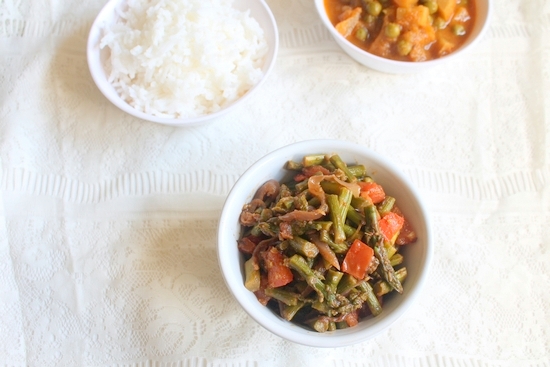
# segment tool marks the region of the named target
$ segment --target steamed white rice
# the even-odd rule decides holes
[[[128,0],[128,9],[119,14],[119,20],[106,28],[99,47],[109,47],[110,55],[105,66],[111,83],[125,101],[140,111],[160,117],[179,118],[194,117],[216,112],[237,99],[259,82],[263,75],[262,67],[268,48],[263,30],[248,12],[242,12],[233,8],[233,0]]]

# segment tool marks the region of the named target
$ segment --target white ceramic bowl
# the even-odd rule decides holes
[[[257,161],[239,178],[226,199],[219,222],[218,233],[218,255],[219,265],[228,288],[245,311],[259,324],[273,333],[292,342],[315,347],[338,347],[354,344],[368,339],[392,325],[413,303],[419,294],[426,280],[432,255],[433,248],[429,217],[422,201],[413,186],[394,164],[363,146],[348,142],[335,140],[308,140],[283,147],[270,153]],[[400,208],[414,227],[418,237],[417,243],[403,246],[402,250],[409,275],[404,283],[404,291],[402,295],[393,295],[385,299],[382,313],[376,317],[364,319],[355,327],[323,333],[312,331],[282,319],[268,308],[261,305],[253,294],[244,287],[243,259],[237,248],[237,243],[240,233],[239,217],[243,205],[249,202],[259,187],[268,180],[288,178],[288,173],[282,168],[287,160],[300,160],[305,154],[323,154],[338,153],[346,163],[357,162],[365,165],[372,177],[384,187],[385,192],[395,197]]]
[[[458,49],[448,55],[437,59],[421,62],[413,62],[390,60],[370,53],[361,49],[350,42],[337,32],[327,15],[324,4],[324,0],[315,0],[315,5],[322,22],[339,46],[352,58],[361,64],[377,71],[394,74],[403,74],[407,73],[420,72],[441,64],[460,56],[473,47],[482,37],[488,28],[491,10],[491,0],[476,0],[476,19],[474,27],[471,33],[464,44]]]
[[[279,43],[278,30],[275,19],[270,9],[264,0],[235,0],[232,6],[242,11],[250,10],[250,14],[259,24],[262,28],[269,46],[269,50],[262,68],[264,75],[261,81],[240,98],[219,111],[206,115],[182,119],[158,117],[137,110],[124,101],[109,82],[103,66],[109,52],[108,48],[100,49],[99,45],[102,35],[102,26],[116,21],[117,17],[117,10],[123,9],[126,0],[110,0],[102,9],[93,23],[89,35],[87,45],[87,59],[90,72],[95,83],[108,100],[116,106],[129,114],[142,119],[162,124],[174,126],[195,126],[212,120],[232,110],[244,101],[261,86],[270,73],[275,63],[278,52]]]

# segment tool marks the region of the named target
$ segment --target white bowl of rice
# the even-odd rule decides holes
[[[116,106],[129,114],[142,119],[171,126],[194,126],[214,119],[232,110],[258,89],[272,70],[277,56],[279,40],[277,26],[271,10],[263,0],[214,0],[206,2],[202,0],[110,0],[99,13],[90,30],[87,47],[87,59],[92,78],[105,97]]]

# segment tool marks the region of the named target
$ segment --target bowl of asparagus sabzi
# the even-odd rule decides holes
[[[414,187],[393,163],[361,145],[337,140],[307,140],[278,149],[261,158],[241,176],[227,197],[220,219],[218,231],[218,261],[228,288],[247,313],[262,326],[277,335],[293,342],[316,347],[337,347],[364,341],[390,326],[415,300],[425,282],[432,253],[431,234],[429,219],[423,203]]]

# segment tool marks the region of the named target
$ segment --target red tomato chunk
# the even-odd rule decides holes
[[[284,263],[284,257],[276,248],[272,247],[272,248],[265,252],[264,257],[265,265],[267,270],[268,278],[268,286],[274,288],[283,286],[289,283],[293,280],[293,275],[291,271]]]
[[[379,224],[380,231],[384,237],[386,241],[391,241],[396,234],[400,231],[403,226],[404,222],[404,218],[401,216],[393,212],[390,212],[380,219]]]
[[[342,264],[342,270],[360,280],[364,278],[367,270],[370,265],[374,253],[373,249],[358,239],[356,239],[351,246],[348,251],[346,255]]]
[[[370,198],[374,204],[378,204],[384,200],[386,195],[382,186],[374,182],[360,182],[358,183],[361,188],[361,195],[365,198]]]

